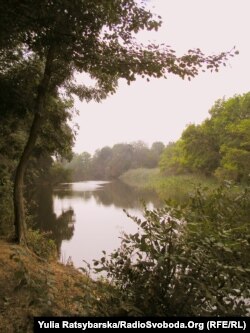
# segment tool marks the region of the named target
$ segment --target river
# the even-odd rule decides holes
[[[142,199],[149,208],[155,208],[160,206],[161,202],[154,192],[142,191],[139,192],[119,181],[108,182],[102,181],[86,181],[77,183],[61,184],[54,189],[51,193],[45,188],[41,189],[38,197],[39,204],[37,216],[37,220],[39,228],[45,231],[50,232],[52,237],[55,241],[60,255],[60,260],[65,263],[72,261],[75,267],[86,267],[84,260],[90,264],[92,264],[93,259],[99,259],[103,254],[103,250],[109,253],[120,245],[120,238],[123,231],[127,233],[134,233],[137,229],[137,225],[124,213],[123,209],[125,209],[132,215],[142,217]]]

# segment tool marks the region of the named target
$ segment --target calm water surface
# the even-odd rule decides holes
[[[84,267],[83,260],[91,264],[93,259],[101,258],[103,249],[108,253],[120,246],[120,238],[123,231],[130,233],[136,232],[137,228],[136,224],[126,216],[122,209],[126,209],[131,215],[142,216],[142,200],[146,203],[148,207],[153,208],[161,205],[160,201],[155,194],[147,192],[138,192],[121,182],[88,181],[79,183],[61,184],[49,195],[44,188],[41,190],[39,200],[41,204],[39,208],[38,221],[39,227],[44,230],[50,231],[57,244],[58,249],[61,255],[61,261],[66,262],[70,258],[76,267]]]

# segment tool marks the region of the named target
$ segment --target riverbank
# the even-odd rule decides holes
[[[83,274],[72,266],[61,264],[54,260],[48,261],[39,260],[39,258],[23,247],[0,239],[0,332],[10,333],[11,332],[33,332],[33,316],[106,316],[113,315],[109,301],[112,294],[111,287],[102,282],[96,282],[89,278],[87,274]]]
[[[195,187],[200,186],[206,187],[210,189],[214,189],[219,183],[213,178],[209,178],[199,175],[194,175],[190,174],[165,176],[161,174],[159,168],[150,169],[142,168],[130,170],[124,173],[120,178],[123,182],[130,186],[140,189],[144,189],[153,190],[158,194],[160,198],[164,200],[173,199],[178,201],[182,201],[188,198],[190,194]]]

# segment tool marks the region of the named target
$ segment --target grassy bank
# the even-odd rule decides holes
[[[21,332],[33,332],[33,316],[104,316],[115,315],[117,310],[111,301],[113,289],[104,282],[96,282],[70,265],[64,265],[59,263],[54,260],[46,261],[40,259],[30,251],[23,247],[0,240],[0,332],[8,333]]]
[[[187,175],[164,176],[161,174],[158,168],[152,169],[138,168],[140,169],[136,169],[130,170],[123,174],[120,178],[123,182],[131,186],[142,189],[142,188],[147,189],[153,190],[159,195],[161,199],[185,200],[195,187],[200,185],[204,187],[213,188],[219,184],[215,179],[211,178],[207,178],[203,176],[197,175],[185,174]]]

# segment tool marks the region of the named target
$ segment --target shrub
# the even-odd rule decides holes
[[[105,271],[112,284],[120,293],[120,298],[122,306],[127,308],[130,315],[137,314],[152,316],[246,315],[250,296],[250,280],[249,255],[250,251],[249,226],[248,222],[250,205],[249,194],[247,190],[243,191],[236,196],[232,194],[231,188],[224,186],[209,193],[199,188],[191,198],[185,207],[179,207],[168,204],[162,209],[151,211],[144,207],[144,220],[128,215],[138,226],[138,233],[131,235],[123,234],[121,246],[109,256],[105,256],[94,263],[98,272]]]

